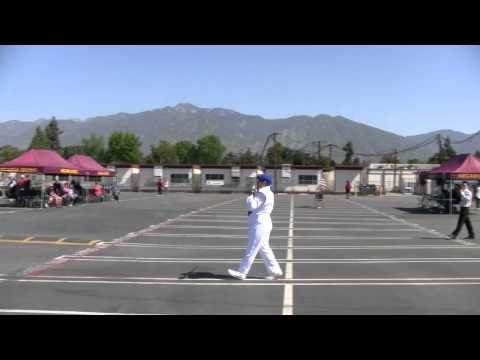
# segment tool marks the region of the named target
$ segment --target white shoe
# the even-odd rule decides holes
[[[276,280],[282,277],[284,275],[281,273],[272,273],[274,274],[270,274],[264,278],[267,280]]]
[[[232,277],[236,278],[240,280],[244,280],[246,279],[246,275],[237,271],[230,269],[228,269],[228,274]]]

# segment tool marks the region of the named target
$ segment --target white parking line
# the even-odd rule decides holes
[[[444,249],[469,249],[480,250],[480,246],[440,245],[428,245],[416,244],[414,245],[351,245],[319,246],[314,245],[308,246],[298,246],[290,247],[299,250],[399,250]],[[224,245],[209,245],[187,244],[177,245],[179,244],[167,244],[145,243],[123,243],[121,244],[113,244],[113,247],[151,248],[187,250],[199,250],[203,249],[214,250],[244,250],[246,246]],[[282,250],[291,248],[288,246],[272,246],[272,249]],[[101,242],[105,244],[112,244],[111,242]]]
[[[155,285],[159,286],[163,285],[178,286],[285,286],[285,282],[281,280],[269,282],[262,280],[247,279],[243,281],[216,281],[204,281],[188,279],[187,281],[175,279],[175,281],[157,281],[153,280],[137,281],[107,280],[77,280],[38,279],[8,279],[9,282],[30,283],[42,283],[46,284],[51,283],[101,285],[137,285],[148,286]],[[467,280],[455,281],[453,277],[451,281],[440,281],[434,280],[428,281],[422,280],[398,281],[392,279],[381,281],[365,281],[361,279],[354,279],[357,281],[350,281],[346,282],[336,278],[336,282],[324,281],[317,281],[314,279],[305,279],[305,282],[298,282],[298,279],[291,279],[295,281],[290,283],[293,286],[428,286],[476,285],[480,285],[480,280]]]
[[[54,267],[69,261],[72,260],[67,256],[62,256],[62,257],[54,259],[44,264],[35,266],[29,268],[24,271],[24,275],[30,276],[37,275]],[[116,244],[121,243],[130,239],[141,236],[146,233],[155,229],[159,228],[173,220],[174,219],[169,219],[157,225],[151,225],[148,227],[135,232],[130,233],[123,236],[119,238],[113,240],[112,243]],[[73,256],[84,256],[94,254],[113,245],[107,244],[103,244],[92,248],[88,248],[75,253]],[[203,209],[208,209],[218,207],[231,202],[237,201],[237,199],[234,199],[215,204],[209,206]],[[200,210],[188,212],[189,214],[194,213],[200,211]]]
[[[349,201],[363,208],[379,214],[381,214],[390,218],[390,219],[408,224],[416,228],[435,235],[440,236],[446,237],[446,235],[441,233],[438,231],[434,229],[429,229],[422,226],[418,224],[414,224],[407,221],[403,219],[400,219],[395,216],[381,211],[366,205],[355,202]],[[465,240],[456,239],[451,241],[467,246],[477,245],[475,243],[466,241]]]
[[[28,314],[45,314],[56,315],[54,314],[61,315],[167,315],[167,314],[160,314],[153,313],[149,314],[148,313],[144,314],[136,313],[118,313],[96,312],[87,312],[77,311],[55,310],[46,310],[24,309],[0,309],[0,313],[5,313]],[[174,314],[168,314],[169,316]]]
[[[246,219],[246,215],[229,215],[215,214],[211,215],[201,214],[192,214],[190,215],[185,215],[181,217],[182,219],[197,218],[202,218],[225,219]],[[381,222],[392,222],[392,220],[383,216],[371,215],[365,216],[355,216],[355,218],[362,218],[362,221],[366,222],[370,221]],[[319,220],[333,220],[340,221],[343,219],[340,217],[308,216],[303,216],[296,214],[295,217],[296,219]],[[288,221],[290,215],[284,214],[286,215],[273,215],[271,216],[274,222],[280,219]]]
[[[301,278],[281,279],[273,281],[266,280],[262,278],[248,278],[244,281],[271,282],[287,282],[291,283],[314,282],[400,282],[406,282],[410,281],[423,282],[446,281],[480,281],[480,277],[462,277],[440,276],[434,277],[367,277],[369,278],[361,277],[313,278]],[[160,281],[183,282],[193,281],[193,280],[201,282],[212,282],[221,280],[216,278],[200,278],[196,279],[171,277],[137,277],[115,276],[95,276],[73,275],[40,275],[28,279],[28,280],[37,279],[51,280],[52,279],[63,280],[65,279],[70,280],[74,279],[85,280],[100,280],[123,281],[133,280],[146,281]],[[11,279],[7,279],[7,281],[27,280],[24,278],[18,278],[12,277]],[[230,281],[237,282],[229,278],[225,278],[225,282]]]
[[[290,199],[290,222],[289,227],[288,242],[287,259],[290,262],[286,264],[285,279],[293,279],[293,249],[294,211],[294,198],[291,194]],[[284,295],[283,302],[282,315],[293,315],[293,285],[287,284],[284,289]]]
[[[366,231],[383,231],[385,232],[394,231],[422,232],[425,230],[416,228],[396,229],[389,229],[367,228],[347,228],[349,229],[342,228],[322,227],[320,228],[297,228],[294,230],[301,231],[345,231],[349,232]],[[247,231],[248,227],[239,226],[235,226],[195,225],[176,225],[171,223],[160,228],[171,229],[206,229],[229,230],[243,230]],[[290,229],[287,227],[277,227],[272,230],[275,231],[286,231]],[[161,235],[161,233],[153,233],[150,234],[157,235]]]
[[[370,236],[363,237],[359,236],[335,235],[295,235],[295,239],[324,240],[399,240],[419,240],[419,238],[402,236],[382,236],[378,237]],[[164,237],[169,238],[208,238],[247,239],[247,235],[235,234],[230,235],[226,234],[220,234],[204,233],[200,234],[196,233],[154,233],[156,234],[146,233],[141,235],[144,237],[149,237],[160,238]],[[269,239],[288,239],[288,235],[272,235]],[[445,237],[435,237],[435,239],[442,240],[448,239]]]
[[[412,257],[408,258],[297,258],[293,260],[287,259],[278,259],[278,263],[315,264],[381,264],[404,263],[480,263],[480,257],[475,258],[471,257],[446,257],[442,258],[418,257]],[[69,256],[67,255],[62,258],[72,261],[97,262],[154,263],[223,263],[223,264],[240,262],[241,258],[184,258],[176,257],[172,258],[168,257],[157,258],[153,257],[128,257],[106,256]],[[254,263],[262,263],[263,261],[259,259]]]
[[[397,222],[390,221],[378,222],[368,222],[336,221],[322,221],[325,219],[318,219],[318,221],[294,221],[294,224],[303,224],[326,225],[359,225],[380,226],[387,226],[391,225],[400,226],[411,226],[406,224],[400,224]],[[243,224],[246,223],[246,219],[241,220],[219,219],[194,219],[186,218],[182,217],[182,218],[174,221],[173,223],[235,223],[239,223]],[[279,224],[290,224],[290,221],[278,221],[273,220],[274,225]]]

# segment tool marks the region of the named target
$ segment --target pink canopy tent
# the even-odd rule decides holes
[[[80,175],[80,169],[63,158],[56,152],[52,150],[40,149],[32,149],[27,151],[15,159],[4,163],[0,165],[0,172],[28,173],[37,174],[62,175]]]
[[[92,158],[86,155],[73,155],[67,160],[71,163],[80,169],[83,175],[94,176],[107,176],[112,177],[116,176],[116,172],[108,170],[102,166]]]
[[[42,149],[32,149],[27,151],[15,159],[4,163],[0,165],[0,172],[24,173],[37,174],[42,174],[41,197],[41,207],[44,208],[45,196],[45,175],[81,175],[81,170],[77,167],[61,157],[58,153],[52,150]]]
[[[453,216],[453,201],[452,197],[453,187],[453,183],[456,181],[480,180],[480,161],[474,154],[461,154],[451,158],[440,166],[433,169],[424,176],[434,179],[441,179],[450,184],[450,197],[449,202],[450,212]]]
[[[451,158],[440,166],[431,170],[429,174],[435,177],[445,173],[450,180],[480,180],[480,161],[475,155],[471,154],[461,154]]]

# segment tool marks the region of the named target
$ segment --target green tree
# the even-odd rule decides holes
[[[195,144],[194,144],[189,141],[183,140],[184,141],[180,141],[175,144],[175,149],[178,160],[179,163],[184,165],[191,164],[195,162],[196,162],[196,148]]]
[[[197,140],[197,147],[198,161],[203,164],[208,164],[213,165],[220,164],[224,154],[225,150],[225,146],[223,146],[218,137],[214,135],[207,135]]]
[[[57,120],[53,116],[52,118],[45,128],[44,132],[47,139],[50,144],[50,149],[57,151],[61,150],[60,139],[60,135],[64,132],[59,129]]]
[[[106,147],[105,140],[102,136],[98,136],[94,134],[90,134],[88,138],[82,138],[81,143],[82,153],[86,155],[90,156],[100,162],[104,162],[106,159],[106,154],[107,150]]]
[[[342,163],[344,165],[352,165],[352,160],[354,153],[353,144],[350,140],[342,149],[345,153],[345,157]]]
[[[444,142],[444,148],[445,156],[446,160],[450,159],[451,157],[456,155],[456,152],[451,145],[451,141],[449,137],[446,137],[445,141]]]
[[[108,141],[108,147],[106,157],[107,162],[132,163],[139,163],[142,161],[143,155],[140,149],[142,143],[136,134],[130,132],[126,132],[116,131],[111,134]]]
[[[247,165],[252,165],[256,164],[258,159],[258,155],[253,153],[252,153],[250,148],[249,147],[245,153],[240,153],[240,164]]]
[[[29,149],[50,149],[50,142],[48,138],[46,137],[45,133],[41,127],[37,126],[35,130],[35,133],[33,137],[29,146]]]
[[[475,156],[479,159],[480,159],[480,150],[478,150],[475,152]]]
[[[380,163],[393,163],[397,162],[397,160],[394,154],[386,154],[385,156],[384,154],[380,161]]]
[[[359,158],[357,157],[355,157],[352,164],[355,165],[360,165],[360,163],[361,163]]]
[[[446,137],[443,144],[440,149],[439,152],[432,156],[429,160],[429,162],[434,163],[442,163],[450,159],[451,157],[456,155],[456,152],[451,145],[451,141],[449,137]]]
[[[238,165],[240,161],[240,157],[239,154],[236,154],[232,152],[230,152],[226,154],[222,161],[222,164],[225,165]]]
[[[308,165],[310,164],[312,159],[311,159],[310,155],[302,151],[298,150],[292,150],[288,148],[285,148],[285,150],[290,150],[285,153],[285,159],[281,159],[283,163],[290,163],[294,165]]]
[[[60,149],[60,154],[66,159],[74,155],[80,154],[84,154],[83,149],[84,148],[80,145],[71,145],[69,146],[65,146]]]
[[[415,159],[411,159],[407,160],[407,163],[410,164],[419,164],[420,162],[420,160],[416,158]]]
[[[9,145],[5,145],[0,147],[0,163],[6,162],[14,159],[23,153],[23,150],[21,150],[13,146]]]
[[[99,162],[106,162],[107,153],[107,149],[104,137],[100,135],[90,134],[88,137],[84,138],[80,141],[80,145],[79,145],[81,149],[79,153],[90,156]]]
[[[277,142],[267,150],[266,158],[266,162],[273,165],[274,164],[278,161],[277,165],[278,165],[283,162],[285,162],[284,155],[285,155],[284,151],[284,147],[281,143]]]
[[[161,141],[157,146],[154,145],[150,145],[150,152],[145,159],[146,162],[152,164],[178,164],[178,159],[176,149],[174,144],[171,144],[165,141]]]

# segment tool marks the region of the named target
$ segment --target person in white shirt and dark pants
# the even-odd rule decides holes
[[[469,188],[469,184],[465,181],[460,192],[461,197],[460,206],[460,214],[458,220],[456,229],[452,233],[449,237],[452,239],[456,239],[461,231],[464,224],[466,224],[469,235],[466,239],[473,239],[475,238],[474,234],[474,230],[471,221],[469,217],[469,210],[471,206],[472,202],[473,195]]]
[[[270,188],[272,181],[270,175],[265,174],[257,175],[257,191],[248,196],[246,200],[246,204],[248,211],[248,245],[238,271],[228,269],[229,275],[235,278],[245,280],[259,251],[267,269],[268,275],[265,279],[274,280],[284,275],[269,244],[269,239],[272,228],[272,223],[270,215],[273,209],[274,203],[274,195]]]
[[[476,193],[475,198],[476,196],[476,208],[479,209],[480,207],[480,184],[478,184],[476,188]]]

